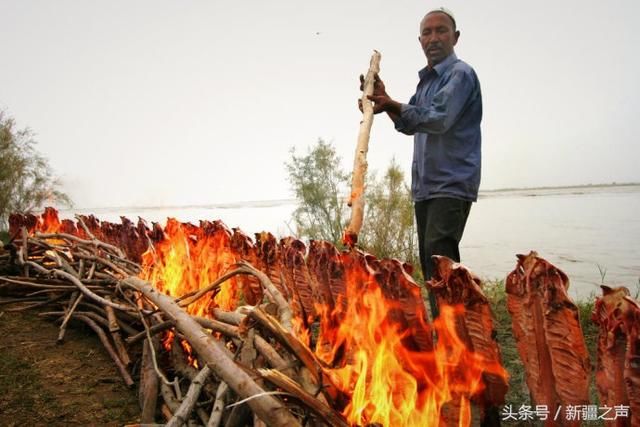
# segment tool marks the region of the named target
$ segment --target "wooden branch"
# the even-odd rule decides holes
[[[65,297],[67,294],[61,294],[57,296],[40,302],[21,307],[6,309],[3,311],[12,312],[18,312],[27,310],[47,305],[57,301]],[[36,301],[36,299],[32,299],[32,300]],[[17,300],[12,302],[18,302]],[[39,301],[41,299],[37,299]]]
[[[74,276],[66,272],[61,270],[55,269],[50,272],[60,277],[64,277],[77,286],[82,293],[94,301],[106,306],[110,306],[119,310],[126,311],[136,311],[135,307],[128,306],[112,302],[106,299],[99,296],[91,291],[79,280]]]
[[[226,383],[222,382],[219,386],[217,390],[215,399],[214,403],[207,427],[219,427],[222,420],[222,416],[225,408],[226,400],[227,393],[229,389]]]
[[[129,366],[131,363],[131,361],[120,333],[120,329],[114,310],[111,306],[106,306],[105,308],[109,325],[109,331],[112,337],[113,341],[121,360],[125,366]]]
[[[141,409],[141,423],[151,423],[155,421],[155,414],[157,406],[157,401],[159,386],[159,379],[154,369],[151,351],[151,347],[156,345],[155,341],[151,343],[148,339],[143,343],[142,362],[140,376],[139,397]]]
[[[266,340],[259,335],[255,335],[254,340],[254,345],[256,349],[266,360],[271,367],[288,373],[293,373],[291,372],[286,372],[291,369],[291,364],[286,361]]]
[[[173,320],[169,320],[158,324],[154,325],[149,328],[149,333],[153,336],[170,328],[174,327],[176,322]],[[147,338],[147,332],[146,330],[131,336],[125,339],[126,344],[129,346],[135,345],[134,344]]]
[[[150,346],[149,348],[153,367],[158,377],[158,378],[162,380],[162,384],[170,385],[171,384],[160,369],[158,365],[156,355],[155,346]],[[143,303],[141,300],[137,300],[138,304],[141,307],[135,306],[139,314],[141,323],[143,324],[148,341],[152,342],[153,338],[150,332],[150,328],[146,321],[142,312],[143,308]],[[177,379],[175,379],[173,384],[177,384]],[[179,391],[179,387],[176,387],[178,391]],[[130,304],[132,302],[129,300]]]
[[[67,289],[71,288],[76,289],[76,287],[68,283],[68,281],[53,278],[41,277],[37,277],[35,278],[31,277],[13,276],[9,277],[5,276],[0,276],[0,281],[27,286],[43,287],[50,286],[62,289]],[[117,283],[117,281],[110,280],[90,279],[85,279],[81,281],[89,287],[106,287]]]
[[[98,316],[101,320],[93,319],[98,321],[102,324],[107,328],[109,327],[107,317],[106,310],[102,307],[83,301],[79,304],[87,309],[93,311],[87,312]],[[119,318],[120,315],[124,315],[129,316],[128,312],[118,311],[116,314],[119,327],[128,335],[131,336],[138,334],[139,331],[135,329],[131,326],[124,320]],[[132,317],[128,317],[128,322],[133,322],[138,320],[138,318]]]
[[[85,270],[85,264],[84,259],[80,259],[79,262],[78,273],[78,277],[82,280]]]
[[[328,401],[334,401],[339,394],[338,390],[329,377],[325,374],[319,361],[307,346],[300,341],[297,337],[290,332],[285,330],[279,322],[259,307],[257,307],[251,311],[250,316],[269,331],[274,337],[278,341],[286,347],[307,369],[312,378],[310,380],[314,383],[322,386],[322,390]]]
[[[56,262],[57,266],[62,269],[68,273],[71,274],[77,278],[81,278],[78,273],[58,252],[54,251],[47,251],[44,256]]]
[[[199,372],[199,370],[189,364],[187,359],[187,355],[180,342],[184,340],[180,335],[177,335],[173,340],[169,354],[169,362],[173,369],[175,375],[182,379],[187,379],[191,382],[195,379]],[[207,397],[211,399],[215,398],[217,386],[212,380],[205,383],[203,389]],[[207,415],[204,422],[206,423],[208,419]],[[198,361],[199,366],[202,364]],[[191,357],[195,356],[193,353]]]
[[[48,301],[48,299],[41,297],[28,297],[24,298],[20,298],[8,299],[1,301],[0,300],[0,305],[7,305],[24,302],[28,302],[41,301],[45,300]]]
[[[111,345],[103,329],[92,320],[88,317],[83,315],[76,315],[73,317],[82,321],[88,325],[97,334],[108,353],[115,363],[120,373],[124,380],[127,387],[133,387],[134,382],[124,365]]]
[[[218,332],[230,338],[239,338],[238,329],[237,327],[218,321],[197,316],[193,316],[194,320],[201,326],[207,329],[209,329],[215,332]]]
[[[216,341],[208,334],[183,310],[174,302],[172,298],[159,292],[150,284],[135,277],[129,277],[121,283],[139,291],[155,305],[176,320],[176,327],[187,339],[202,360],[225,382],[243,399],[253,397],[248,403],[252,410],[270,425],[277,426],[300,426],[299,422],[286,408],[280,401],[272,396],[264,394],[264,390],[258,386],[250,376],[230,359],[220,347],[220,343]]]
[[[220,277],[211,284],[206,287],[182,296],[176,300],[181,307],[185,307],[193,303],[206,294],[215,290],[223,283],[232,277],[238,274],[242,274],[239,270],[234,270],[227,273]]]
[[[267,275],[253,267],[252,265],[244,261],[238,262],[238,268],[227,273],[222,276],[213,283],[192,295],[186,295],[177,300],[181,307],[187,306],[195,301],[207,293],[217,288],[220,284],[236,275],[243,274],[252,275],[256,277],[269,296],[271,301],[277,305],[280,313],[280,321],[287,330],[292,330],[292,312],[288,303],[282,294],[272,282]]]
[[[0,276],[0,281],[12,284],[42,289],[63,290],[74,290],[78,288],[67,283],[69,282],[62,281],[55,279],[20,277],[18,278],[14,277]],[[102,287],[88,285],[87,287],[94,290]],[[90,284],[90,281],[84,280],[83,283]]]
[[[113,251],[121,257],[126,257],[121,249],[117,247],[103,242],[97,239],[92,233],[86,225],[82,219],[81,215],[75,215],[75,217],[87,235],[91,240],[85,241],[96,246],[101,246],[109,249]]]
[[[351,216],[349,224],[344,232],[343,239],[343,245],[353,247],[357,241],[358,235],[362,226],[364,214],[364,200],[365,180],[367,169],[367,162],[366,158],[369,144],[370,134],[374,116],[372,102],[366,97],[373,94],[374,88],[374,78],[375,74],[379,73],[381,54],[375,50],[370,61],[370,66],[365,78],[363,92],[362,96],[363,120],[361,121],[354,161],[354,165],[352,179],[352,188],[348,204],[351,208]]]
[[[312,395],[308,393],[288,377],[277,370],[269,369],[258,369],[258,373],[264,378],[279,388],[289,393],[299,400],[306,407],[313,411],[321,420],[327,422],[330,426],[345,427],[349,427],[348,423],[341,414],[325,404]]]
[[[91,255],[83,254],[79,252],[75,254],[76,257],[91,261],[96,261],[108,267],[117,273],[124,277],[131,275],[136,273],[122,267],[117,266],[116,264],[105,258],[95,255]]]
[[[178,410],[174,412],[173,418],[166,424],[166,427],[179,427],[189,419],[189,415],[193,409],[199,397],[204,383],[211,373],[211,369],[206,364],[192,382]]]
[[[248,263],[244,261],[242,261],[237,264],[240,266],[238,270],[242,270],[243,273],[254,275],[259,281],[272,301],[278,306],[280,324],[288,331],[292,331],[292,319],[293,315],[290,306],[282,294],[271,281],[266,274],[258,270]]]
[[[75,312],[71,314],[71,318],[75,318],[79,315],[87,317],[108,329],[108,320],[96,313],[87,311],[83,311],[81,312]],[[60,311],[54,312],[46,312],[38,313],[38,317],[55,317],[64,316],[57,320],[62,320],[66,314],[66,312]]]
[[[216,307],[213,310],[213,316],[219,321],[233,325],[239,325],[241,321],[245,318],[245,315],[237,312],[228,312]]]
[[[168,418],[170,419],[180,406],[180,402],[177,400],[173,390],[167,383],[161,382],[160,386],[161,394],[163,400],[171,412],[171,416]]]
[[[78,292],[80,291],[75,291],[70,299],[70,305],[67,314],[66,314],[60,327],[59,334],[57,340],[58,343],[62,343],[66,330],[66,326],[73,313],[84,296]]]

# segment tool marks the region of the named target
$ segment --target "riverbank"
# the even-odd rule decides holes
[[[77,325],[72,325],[62,346],[55,344],[58,329],[56,325],[37,316],[35,312],[17,313],[0,311],[0,335],[4,337],[0,350],[0,424],[9,426],[28,425],[65,425],[72,423],[87,425],[121,425],[136,421],[139,416],[135,392],[125,387],[112,362],[95,336]],[[506,307],[506,298],[503,281],[485,283],[484,289],[495,317],[496,338],[502,353],[503,364],[509,374],[509,391],[506,397],[506,404],[518,409],[522,405],[532,405],[524,376],[524,368],[517,351],[511,325],[511,318]],[[582,329],[593,369],[596,362],[597,327],[590,319],[594,304],[594,298],[577,303]],[[599,403],[592,374],[590,388],[590,398],[592,405]],[[537,425],[521,423],[517,425]],[[2,304],[3,309],[10,307]]]

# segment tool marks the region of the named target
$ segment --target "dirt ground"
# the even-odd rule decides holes
[[[79,324],[74,324],[68,328],[62,345],[55,344],[59,329],[53,322],[38,317],[34,311],[21,313],[1,311],[8,307],[0,304],[0,426],[61,426],[72,425],[95,426],[118,426],[139,421],[139,410],[135,389],[128,389],[97,337]]]

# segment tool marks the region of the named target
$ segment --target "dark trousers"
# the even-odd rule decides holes
[[[459,245],[471,207],[471,202],[452,198],[434,198],[428,200],[415,202],[415,209],[418,237],[420,261],[425,281],[432,277],[434,266],[431,256],[436,255],[444,255],[455,261],[460,262]],[[433,320],[437,317],[439,313],[435,296],[429,291],[429,299]]]

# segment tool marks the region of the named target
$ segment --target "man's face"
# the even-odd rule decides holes
[[[433,66],[439,63],[452,53],[459,37],[459,31],[454,31],[453,22],[449,16],[444,13],[438,12],[433,12],[425,16],[421,23],[419,40],[423,50],[427,58],[429,66]]]

